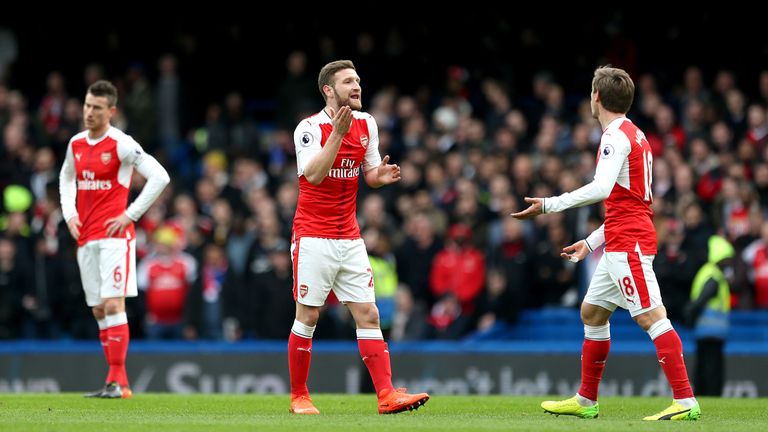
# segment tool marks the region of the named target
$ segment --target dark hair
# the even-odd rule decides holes
[[[118,93],[116,88],[111,82],[104,80],[98,80],[89,86],[87,92],[88,93],[94,96],[101,97],[106,97],[109,107],[116,106],[118,98]]]
[[[320,71],[318,79],[318,87],[325,100],[325,95],[322,88],[326,85],[333,87],[334,82],[333,77],[339,70],[350,69],[356,70],[354,64],[349,60],[338,60],[326,64]]]
[[[634,84],[628,73],[621,69],[608,66],[601,66],[595,70],[592,82],[592,92],[598,91],[602,106],[609,112],[625,114],[629,111],[633,101],[635,88]]]

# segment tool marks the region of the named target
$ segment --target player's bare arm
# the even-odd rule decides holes
[[[343,138],[347,133],[351,126],[353,117],[351,108],[348,106],[342,106],[337,112],[329,107],[329,114],[332,118],[333,129],[321,152],[314,157],[307,165],[304,171],[305,178],[311,183],[316,185],[321,183],[330,170],[337,155]]]
[[[579,241],[571,245],[564,247],[560,255],[563,258],[572,262],[578,262],[584,259],[590,252],[585,240],[579,240]]]
[[[106,235],[110,238],[113,234],[118,233],[122,236],[128,226],[134,222],[127,215],[123,214],[117,217],[108,219],[105,221]]]
[[[525,197],[525,202],[530,204],[529,207],[522,211],[511,214],[512,217],[523,220],[533,218],[543,213],[543,206],[544,198],[534,197]]]
[[[387,154],[377,167],[365,173],[365,181],[370,187],[375,188],[394,183],[401,179],[401,171],[399,165],[395,164],[388,164],[389,157]]]

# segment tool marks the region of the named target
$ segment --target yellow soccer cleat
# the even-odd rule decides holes
[[[541,403],[541,406],[546,412],[557,415],[570,415],[587,419],[597,418],[599,414],[599,404],[595,404],[594,406],[584,407],[579,404],[576,396],[567,399],[559,401],[545,401]]]
[[[669,420],[698,420],[701,415],[700,405],[697,402],[692,408],[686,408],[674,400],[673,403],[666,409],[654,415],[646,417],[642,420],[650,421]]]

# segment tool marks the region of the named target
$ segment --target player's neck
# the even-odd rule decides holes
[[[621,118],[626,116],[625,114],[609,112],[604,110],[600,115],[598,119],[602,129],[605,130],[611,122],[618,118]]]
[[[95,139],[104,136],[110,127],[110,126],[111,125],[107,124],[106,125],[101,127],[97,129],[89,129],[88,136],[91,139]]]
[[[323,109],[323,110],[329,118],[333,119],[333,114],[337,112],[338,112],[339,108],[331,106],[331,104],[327,104]]]

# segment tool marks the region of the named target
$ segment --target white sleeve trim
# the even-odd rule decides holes
[[[587,246],[590,250],[591,253],[597,248],[601,246],[605,241],[604,224],[603,224],[594,231],[584,240]]]

